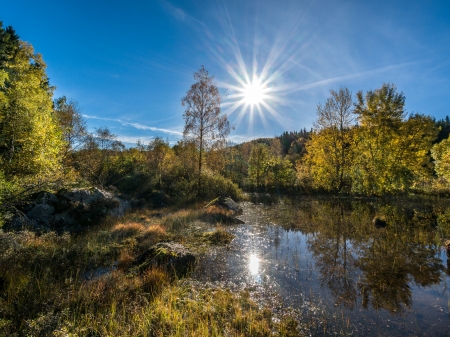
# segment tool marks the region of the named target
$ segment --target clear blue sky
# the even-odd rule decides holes
[[[164,1],[160,0],[98,1],[91,0],[39,1],[1,1],[0,18],[5,25],[12,25],[22,40],[30,42],[46,61],[51,84],[57,87],[55,98],[64,95],[78,102],[83,114],[87,116],[89,129],[107,125],[122,141],[133,144],[138,138],[146,142],[156,135],[174,141],[180,139],[184,124],[181,99],[193,82],[193,73],[203,65],[214,76],[223,97],[222,111],[227,112],[230,122],[236,126],[229,137],[236,142],[259,137],[271,137],[287,131],[311,128],[315,118],[316,105],[325,101],[330,91],[344,85],[352,91],[376,89],[386,82],[394,83],[406,95],[406,111],[428,114],[440,119],[450,113],[450,1],[399,1],[325,0],[309,1],[224,0]],[[252,108],[237,103],[235,98],[246,75],[260,77],[268,91],[265,104]]]

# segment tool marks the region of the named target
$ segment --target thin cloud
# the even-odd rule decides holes
[[[161,1],[163,9],[178,21],[182,22],[190,26],[198,31],[205,33],[208,35],[210,35],[209,29],[208,28],[204,23],[192,16],[187,13],[182,9],[178,7],[176,7],[168,2],[164,1]]]
[[[117,136],[117,140],[118,140],[126,145],[125,146],[129,148],[134,147],[135,147],[138,141],[145,146],[155,139],[155,137],[143,137],[123,136]],[[174,145],[178,142],[174,140],[167,140],[169,145],[172,146]]]
[[[173,135],[181,136],[183,132],[161,128],[153,127],[138,123],[124,121],[120,119],[106,118],[94,116],[86,115],[83,114],[82,116],[89,119],[95,119],[100,120],[117,122],[123,125],[124,126],[130,126],[140,130],[148,130],[156,132],[160,132]]]
[[[285,90],[289,92],[294,92],[332,84],[333,83],[346,80],[351,80],[363,77],[372,76],[376,75],[401,68],[406,67],[420,63],[421,62],[410,62],[401,64],[388,66],[371,70],[364,71],[345,75],[333,77],[313,82],[305,84],[293,86],[286,86]]]

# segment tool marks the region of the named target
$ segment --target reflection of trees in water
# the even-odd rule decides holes
[[[412,304],[410,283],[414,283],[420,286],[428,286],[440,282],[442,268],[443,270],[442,261],[436,257],[436,249],[422,244],[417,244],[405,242],[397,238],[392,239],[392,233],[386,233],[384,240],[373,240],[371,245],[362,250],[362,255],[359,260],[360,266],[363,276],[358,285],[362,295],[362,303],[364,307],[368,306],[370,301],[375,309],[383,308],[388,310],[393,313],[399,313]]]
[[[321,218],[324,224],[316,234],[309,240],[310,248],[315,254],[317,263],[316,264],[320,271],[322,284],[326,284],[331,291],[336,300],[336,304],[342,303],[348,308],[353,308],[355,302],[357,298],[357,293],[355,277],[357,276],[357,271],[355,267],[355,258],[353,253],[353,249],[349,241],[351,225],[347,223],[344,214],[344,208],[342,204],[334,206],[325,206],[318,214]]]
[[[440,282],[443,268],[442,262],[437,256],[440,247],[436,242],[436,219],[431,208],[408,208],[404,206],[371,205],[363,202],[333,201],[310,202],[306,207],[299,207],[297,211],[298,222],[296,227],[311,233],[309,243],[321,275],[321,280],[331,291],[337,304],[342,303],[348,308],[352,308],[360,295],[363,307],[371,306],[376,309],[386,309],[393,313],[400,313],[412,305],[411,284],[425,287]],[[387,228],[377,229],[371,222],[375,215],[384,218],[388,224]]]

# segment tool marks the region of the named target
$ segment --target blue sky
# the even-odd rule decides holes
[[[5,25],[12,25],[22,39],[31,43],[44,58],[51,84],[57,87],[55,98],[63,95],[77,101],[88,122],[89,129],[106,126],[124,142],[134,144],[138,139],[147,142],[156,135],[174,141],[181,139],[184,124],[181,100],[193,82],[193,73],[203,65],[215,79],[223,98],[222,108],[235,128],[229,138],[236,142],[261,137],[272,137],[283,132],[312,127],[317,104],[325,102],[330,90],[345,86],[353,92],[376,89],[386,82],[394,83],[406,96],[406,111],[431,115],[439,119],[450,114],[450,1],[402,1],[322,0],[312,1],[224,0],[164,1],[160,0],[98,1],[38,1],[18,0],[1,3],[0,18]],[[264,103],[253,107],[242,104],[237,96],[247,80],[252,81],[253,75],[262,82],[266,91]]]

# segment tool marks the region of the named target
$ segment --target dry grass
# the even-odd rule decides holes
[[[146,230],[146,226],[141,223],[133,222],[129,222],[127,223],[120,223],[116,225],[112,228],[112,233],[117,235],[122,238],[132,236],[137,234]]]
[[[161,269],[149,269],[140,275],[130,275],[125,272],[139,253],[155,243],[172,237],[177,228],[186,228],[197,221],[209,219],[215,224],[217,217],[228,216],[220,209],[213,208],[208,210],[200,209],[174,211],[163,216],[152,211],[139,211],[115,222],[109,218],[103,225],[92,227],[90,231],[75,236],[50,233],[38,236],[31,232],[11,233],[0,233],[0,336],[201,336],[289,336],[286,320],[282,318],[277,324],[272,320],[270,312],[259,309],[246,295],[236,295],[224,290],[196,289],[191,286],[170,283],[171,278]],[[115,264],[118,268],[88,280],[87,274],[98,269],[111,270]],[[295,324],[292,336],[297,336],[300,332]],[[222,236],[224,230],[213,235]]]
[[[117,263],[117,268],[121,270],[125,270],[129,268],[132,264],[134,261],[135,257],[133,253],[127,248],[125,248],[120,251]]]

